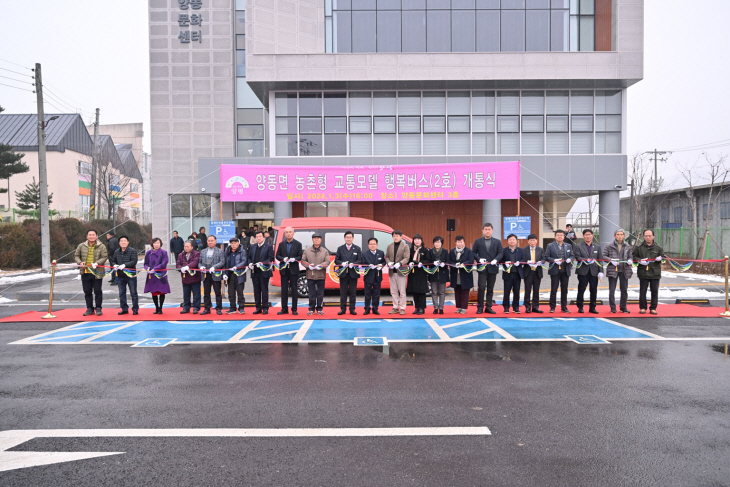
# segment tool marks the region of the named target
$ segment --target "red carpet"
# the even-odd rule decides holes
[[[543,314],[526,314],[523,307],[520,314],[506,314],[499,308],[496,315],[483,314],[477,315],[474,307],[470,307],[465,315],[455,313],[455,307],[446,307],[444,315],[432,315],[432,309],[427,309],[425,315],[414,315],[412,306],[408,308],[405,315],[389,315],[390,307],[381,308],[379,316],[373,315],[363,316],[363,309],[359,308],[355,316],[348,314],[338,317],[339,307],[324,307],[324,315],[307,315],[307,309],[299,309],[299,315],[276,315],[280,308],[271,308],[268,315],[253,315],[254,308],[246,308],[246,314],[225,315],[225,307],[223,315],[211,314],[203,316],[191,314],[180,314],[180,308],[165,308],[162,315],[153,314],[154,308],[141,308],[138,315],[117,315],[119,308],[104,308],[102,316],[82,316],[86,308],[73,308],[53,311],[56,318],[42,319],[46,312],[31,311],[0,319],[0,322],[39,322],[43,321],[62,322],[106,321],[206,321],[229,320],[281,320],[304,319],[361,319],[394,318],[400,319],[465,318],[546,318],[550,317],[561,318],[565,317],[578,318],[651,318],[656,317],[648,313],[643,315],[639,313],[638,305],[629,305],[630,314],[611,314],[609,306],[598,306],[599,315],[586,313],[579,315],[575,306],[570,306],[570,314],[558,312],[550,315],[548,306],[541,307]],[[725,308],[684,304],[659,305],[657,317],[683,317],[690,318],[707,317],[717,317]]]

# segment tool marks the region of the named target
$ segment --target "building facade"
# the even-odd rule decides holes
[[[169,234],[175,228],[183,235],[213,220],[236,220],[240,227],[278,222],[292,216],[348,215],[375,219],[411,234],[419,231],[427,238],[444,233],[447,219],[456,219],[456,232],[471,238],[479,236],[482,222],[491,220],[499,234],[503,216],[531,216],[532,232],[548,238],[578,197],[599,194],[601,233],[612,235],[619,222],[619,192],[626,187],[626,140],[627,88],[643,78],[643,0],[150,0],[152,137],[153,226],[155,234]],[[344,166],[430,164],[446,167],[450,163],[516,161],[521,161],[520,200],[491,200],[400,202],[221,202],[219,169],[222,164]]]

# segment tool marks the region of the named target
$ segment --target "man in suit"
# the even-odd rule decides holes
[[[407,282],[407,276],[402,275],[397,269],[408,264],[410,259],[410,249],[407,243],[402,240],[402,233],[399,229],[392,232],[393,242],[388,245],[386,252],[386,261],[389,267],[389,275],[390,289],[393,305],[393,307],[389,314],[398,314],[405,315],[405,311],[407,300],[406,294]]]
[[[528,246],[522,249],[526,262],[531,263],[523,266],[523,273],[525,286],[524,301],[526,313],[543,313],[539,308],[539,297],[540,283],[543,276],[543,270],[542,265],[537,264],[543,261],[543,249],[537,245],[538,240],[535,234],[528,235]]]
[[[254,315],[259,314],[268,314],[269,304],[268,294],[269,280],[273,274],[270,269],[266,271],[260,268],[258,264],[263,263],[267,266],[271,265],[274,261],[274,250],[272,246],[265,243],[263,232],[259,230],[255,234],[255,244],[249,248],[249,269],[251,269],[254,292],[255,308]]]
[[[570,313],[567,306],[568,302],[567,296],[568,290],[568,284],[572,262],[574,258],[572,246],[565,241],[565,231],[559,228],[555,233],[555,241],[550,243],[545,250],[545,260],[553,264],[548,273],[551,278],[550,309],[550,313],[554,313],[557,303],[556,298],[558,286],[561,290],[561,311],[564,313]]]
[[[488,222],[484,224],[482,229],[483,237],[476,240],[472,247],[472,252],[476,260],[481,264],[487,264],[485,269],[478,271],[478,285],[477,314],[484,312],[491,314],[496,314],[492,309],[493,295],[494,287],[498,270],[498,262],[502,261],[503,250],[500,238],[492,237],[493,229],[492,224]],[[486,293],[486,305],[485,302],[485,291]]]
[[[584,313],[584,294],[587,287],[590,287],[590,294],[589,313],[598,314],[596,308],[597,290],[599,279],[602,280],[604,276],[602,269],[598,262],[588,263],[584,261],[594,261],[602,259],[602,251],[600,246],[593,241],[593,232],[589,229],[583,230],[583,242],[576,243],[575,250],[575,260],[583,263],[576,270],[579,282],[578,286],[577,307],[579,313]]]
[[[512,294],[512,309],[516,314],[520,314],[519,303],[520,291],[520,287],[523,276],[523,270],[521,265],[513,265],[509,267],[505,265],[502,270],[502,276],[504,288],[503,302],[504,312],[509,314],[510,310],[510,291]],[[510,264],[508,263],[526,262],[521,248],[517,247],[517,236],[514,234],[510,234],[507,239],[508,243],[508,247],[503,249],[503,256],[500,262]]]
[[[216,314],[222,315],[222,294],[221,289],[222,273],[216,276],[214,273],[224,268],[225,260],[225,256],[223,251],[217,247],[217,241],[216,237],[211,235],[207,239],[207,248],[200,252],[199,264],[205,273],[203,278],[204,304],[204,310],[199,314],[203,315],[210,314],[212,305],[210,295],[211,287],[213,288],[216,300]]]
[[[281,285],[281,310],[276,314],[281,315],[288,314],[288,294],[291,289],[292,301],[292,315],[298,315],[297,306],[298,302],[297,283],[299,276],[299,263],[302,258],[303,251],[301,243],[294,239],[294,228],[290,226],[284,229],[285,239],[280,242],[276,252],[276,259],[282,267],[285,263],[289,266],[280,269]]]
[[[338,315],[344,315],[346,311],[348,299],[349,296],[349,310],[351,315],[356,315],[356,300],[357,282],[359,275],[355,266],[361,263],[362,255],[362,251],[359,246],[353,244],[354,236],[353,232],[349,231],[344,233],[345,244],[339,247],[337,250],[334,262],[336,266],[340,266],[340,268],[346,268],[339,277],[340,291],[340,303],[341,309]]]
[[[376,315],[380,315],[378,309],[380,301],[380,297],[382,278],[382,268],[385,264],[385,255],[383,251],[378,249],[378,240],[372,236],[368,242],[368,250],[363,253],[362,264],[368,265],[368,270],[364,277],[364,315],[370,314],[371,304],[372,302],[372,312]]]

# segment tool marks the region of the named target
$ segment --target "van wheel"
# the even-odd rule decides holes
[[[307,298],[308,296],[308,291],[307,280],[305,275],[301,275],[298,277],[297,284],[297,291],[298,297],[303,298]]]

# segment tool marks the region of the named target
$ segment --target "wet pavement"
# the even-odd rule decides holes
[[[426,343],[391,343],[387,349],[340,343],[253,343],[171,344],[163,348],[134,348],[128,344],[36,346],[7,344],[61,328],[57,323],[0,323],[0,430],[212,428],[325,428],[488,427],[492,435],[250,438],[230,437],[107,437],[33,438],[9,448],[8,452],[118,452],[122,454],[0,472],[0,485],[90,485],[494,485],[505,486],[628,485],[730,485],[730,356],[724,354],[726,341],[713,339],[730,335],[728,319],[615,319],[619,324],[672,340],[645,339],[597,345],[559,341]],[[34,306],[3,306],[0,318]]]

